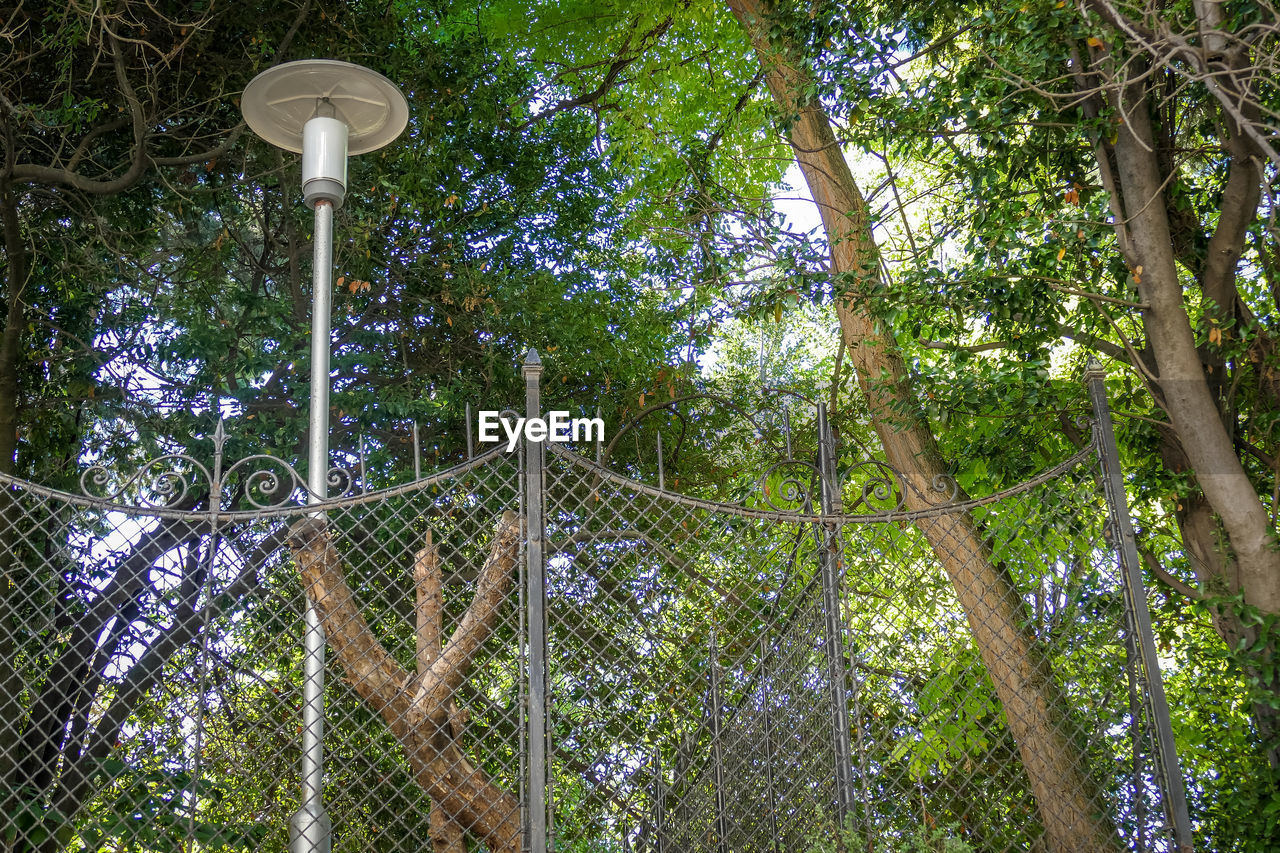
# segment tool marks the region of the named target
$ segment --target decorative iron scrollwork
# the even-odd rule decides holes
[[[838,494],[842,497],[843,510],[852,513],[872,513],[902,510],[906,502],[902,479],[899,474],[886,464],[877,460],[869,459],[849,466],[838,475]]]
[[[942,474],[933,478],[926,489],[915,487],[910,480],[881,460],[869,459],[849,465],[835,475],[830,494],[838,499],[825,504],[821,499],[822,472],[816,464],[787,458],[768,467],[757,484],[764,504],[775,511],[814,514],[829,512],[854,515],[892,513],[927,507],[944,506],[955,501],[961,492],[958,482],[950,474]],[[918,501],[908,501],[908,495],[916,495]],[[780,478],[778,472],[789,472]],[[787,469],[798,469],[792,474]]]
[[[820,470],[811,463],[793,459],[787,459],[776,463],[765,470],[759,481],[759,489],[764,502],[772,509],[781,512],[792,512],[813,513],[817,504],[814,488],[820,481]],[[796,468],[804,472],[803,479],[799,473],[785,475],[775,481],[773,476],[790,468]]]
[[[133,475],[120,482],[117,474],[103,465],[94,465],[84,471],[80,478],[81,494],[94,499],[122,503],[131,503],[144,508],[158,509],[182,507],[192,495],[212,485],[214,479],[207,468],[197,460],[184,454],[166,454],[146,463]]]
[[[80,493],[92,499],[151,509],[193,508],[199,504],[210,505],[216,503],[220,509],[228,509],[225,503],[242,500],[258,510],[276,509],[294,503],[310,503],[311,494],[307,483],[290,462],[267,454],[252,454],[224,468],[223,462],[226,434],[221,420],[213,434],[214,461],[211,469],[187,454],[165,454],[144,464],[137,472],[121,481],[120,475],[103,465],[93,465],[80,476]],[[327,471],[328,500],[351,495],[359,480],[355,473],[343,467],[333,467]]]
[[[840,476],[840,492],[844,500],[843,512],[853,514],[869,514],[904,511],[943,506],[954,502],[960,494],[960,485],[953,476],[945,473],[937,475],[930,480],[927,488],[919,488],[908,478],[884,462],[872,459],[849,466]],[[858,478],[858,473],[872,471],[868,476]],[[908,500],[913,494],[918,500]]]

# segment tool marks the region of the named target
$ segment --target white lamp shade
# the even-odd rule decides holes
[[[241,100],[242,113],[251,129],[267,142],[289,151],[302,154],[305,124],[317,113],[317,105],[326,99],[334,110],[334,117],[340,119],[348,128],[347,152],[354,156],[384,147],[396,138],[407,124],[408,114],[407,102],[397,86],[381,74],[354,64],[333,60],[314,59],[297,61],[275,66],[260,73],[246,87]]]

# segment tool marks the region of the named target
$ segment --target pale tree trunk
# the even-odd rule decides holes
[[[1195,274],[1210,311],[1227,330],[1247,312],[1238,294],[1238,268],[1249,227],[1256,221],[1263,176],[1257,147],[1237,118],[1223,114],[1224,146],[1230,157],[1216,221],[1202,259],[1179,254],[1165,189],[1175,177],[1172,156],[1162,157],[1152,120],[1153,104],[1146,64],[1141,57],[1126,62],[1128,81],[1115,70],[1120,63],[1101,48],[1092,49],[1093,66],[1079,71],[1083,90],[1106,97],[1112,110],[1121,117],[1114,145],[1099,144],[1097,162],[1112,203],[1118,245],[1132,271],[1144,305],[1142,316],[1147,348],[1154,358],[1157,387],[1177,440],[1167,437],[1161,454],[1166,467],[1177,473],[1190,469],[1201,492],[1179,495],[1176,515],[1186,555],[1208,598],[1238,599],[1268,615],[1280,614],[1280,550],[1267,508],[1241,462],[1235,445],[1236,415],[1227,390],[1227,365],[1197,347],[1178,269],[1178,260]],[[1263,750],[1272,769],[1280,772],[1280,712],[1270,700],[1280,687],[1274,664],[1277,653],[1275,637],[1261,636],[1258,628],[1231,604],[1210,604],[1214,625],[1229,649],[1251,648],[1240,662],[1245,674],[1258,683],[1252,714]],[[1242,118],[1256,122],[1259,111],[1244,47],[1236,39],[1218,60],[1224,70],[1215,84],[1229,92]],[[1215,3],[1195,4],[1205,34],[1221,28],[1221,11]],[[1094,3],[1095,8],[1121,33],[1127,26],[1112,8]],[[1274,345],[1263,337],[1265,351]]]
[[[1164,183],[1156,154],[1144,82],[1130,84],[1115,94],[1114,106],[1126,116],[1114,145],[1117,184],[1126,219],[1117,225],[1127,260],[1135,272],[1144,304],[1143,323],[1158,371],[1158,386],[1181,447],[1229,541],[1244,601],[1268,613],[1280,613],[1280,555],[1268,514],[1241,463],[1226,425],[1210,390],[1184,302],[1182,284],[1178,275],[1163,190]],[[1234,276],[1239,254],[1211,241],[1206,275],[1231,279],[1228,308],[1235,308]],[[1232,166],[1232,171],[1254,168],[1246,161],[1242,167]]]
[[[819,210],[831,250],[831,275],[849,274],[855,281],[839,299],[836,309],[850,357],[889,463],[904,476],[908,508],[925,509],[936,482],[948,474],[924,418],[897,413],[918,410],[905,365],[891,333],[879,330],[865,303],[867,293],[879,285],[878,253],[869,226],[867,207],[819,101],[804,101],[812,79],[768,39],[767,12],[760,0],[728,0],[729,7],[750,37],[766,75],[766,82],[788,125],[789,142]],[[953,584],[985,666],[1001,702],[1037,804],[1050,850],[1066,853],[1119,849],[1118,834],[1106,816],[1083,761],[1081,743],[1041,650],[1028,628],[1025,606],[1007,573],[994,562],[974,519],[967,513],[954,513],[923,519],[917,523]]]
[[[461,737],[467,720],[453,699],[465,680],[475,654],[491,635],[508,592],[519,551],[520,517],[508,510],[498,522],[471,604],[443,647],[440,567],[434,546],[430,541],[414,562],[417,591],[417,673],[407,672],[388,654],[371,631],[346,581],[342,562],[323,521],[308,518],[294,525],[289,539],[308,599],[314,603],[328,639],[349,683],[368,705],[381,715],[401,745],[416,783],[431,797],[430,834],[436,853],[465,853],[464,830],[483,843],[491,853],[520,853],[522,836],[519,805],[515,797],[492,780],[464,754]]]

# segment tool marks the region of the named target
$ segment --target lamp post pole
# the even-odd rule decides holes
[[[267,142],[302,155],[303,201],[314,210],[312,322],[307,490],[309,506],[322,505],[328,496],[329,456],[330,324],[332,289],[334,212],[345,200],[348,154],[360,154],[383,147],[396,138],[407,124],[407,103],[397,87],[384,77],[361,66],[328,60],[302,60],[272,67],[251,80],[242,97],[242,109],[249,126]],[[326,640],[315,602],[307,598],[305,614],[300,806],[289,821],[289,853],[331,853],[332,825],[323,801],[324,680]]]
[[[331,821],[323,803],[323,782],[324,692],[326,645],[325,633],[314,602],[308,597],[305,610],[302,749],[300,806],[290,819],[290,853],[330,853],[332,845]],[[308,504],[324,503],[328,491],[329,447],[330,321],[331,310],[333,202],[324,198],[316,202],[314,210],[312,323],[311,330],[311,364],[308,448]]]
[[[312,314],[311,321],[311,359],[308,449],[308,504],[320,503],[327,499],[329,459],[330,322],[332,297],[332,262],[334,206],[331,200],[323,199],[315,203],[314,214]]]

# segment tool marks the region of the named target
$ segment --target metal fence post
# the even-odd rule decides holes
[[[1115,544],[1121,565],[1125,604],[1129,621],[1138,633],[1137,653],[1143,670],[1148,705],[1153,719],[1157,743],[1156,759],[1159,769],[1167,814],[1173,827],[1175,843],[1180,851],[1193,851],[1193,837],[1187,809],[1184,784],[1170,720],[1170,713],[1163,685],[1127,500],[1105,385],[1106,372],[1095,358],[1090,357],[1084,375],[1095,419],[1097,450],[1101,465],[1104,490]]]
[[[762,632],[758,641],[760,652],[760,665],[763,678],[760,692],[764,727],[767,812],[773,849],[774,853],[781,853],[777,819],[778,802],[775,792],[774,770],[775,748],[773,741],[772,722],[770,709],[771,695],[774,688],[773,680],[769,673],[769,664],[771,657],[768,644]]]
[[[709,640],[709,687],[710,713],[713,759],[713,779],[716,809],[716,828],[717,840],[716,849],[722,853],[728,853],[728,828],[726,786],[722,745],[722,728],[723,698],[721,694],[719,653],[715,628],[713,625]]]
[[[854,814],[852,766],[852,751],[848,705],[840,590],[841,550],[838,525],[824,522],[821,526],[821,540],[819,554],[822,582],[825,640],[832,705],[832,729],[835,758],[836,807],[839,831],[843,832],[850,816]],[[819,439],[820,507],[822,515],[837,515],[843,511],[835,452],[835,444],[825,404],[819,403],[817,410]]]
[[[666,836],[665,811],[666,788],[665,777],[662,766],[660,750],[656,750],[654,757],[654,795],[655,853],[667,853]]]
[[[528,679],[527,702],[528,781],[527,785],[528,807],[527,849],[532,853],[544,853],[548,849],[547,826],[547,697],[545,591],[543,493],[544,447],[542,443],[529,440],[526,433],[524,444],[524,479],[526,518],[526,552]],[[541,417],[540,378],[543,367],[536,350],[530,349],[521,371],[525,381],[527,418]]]

